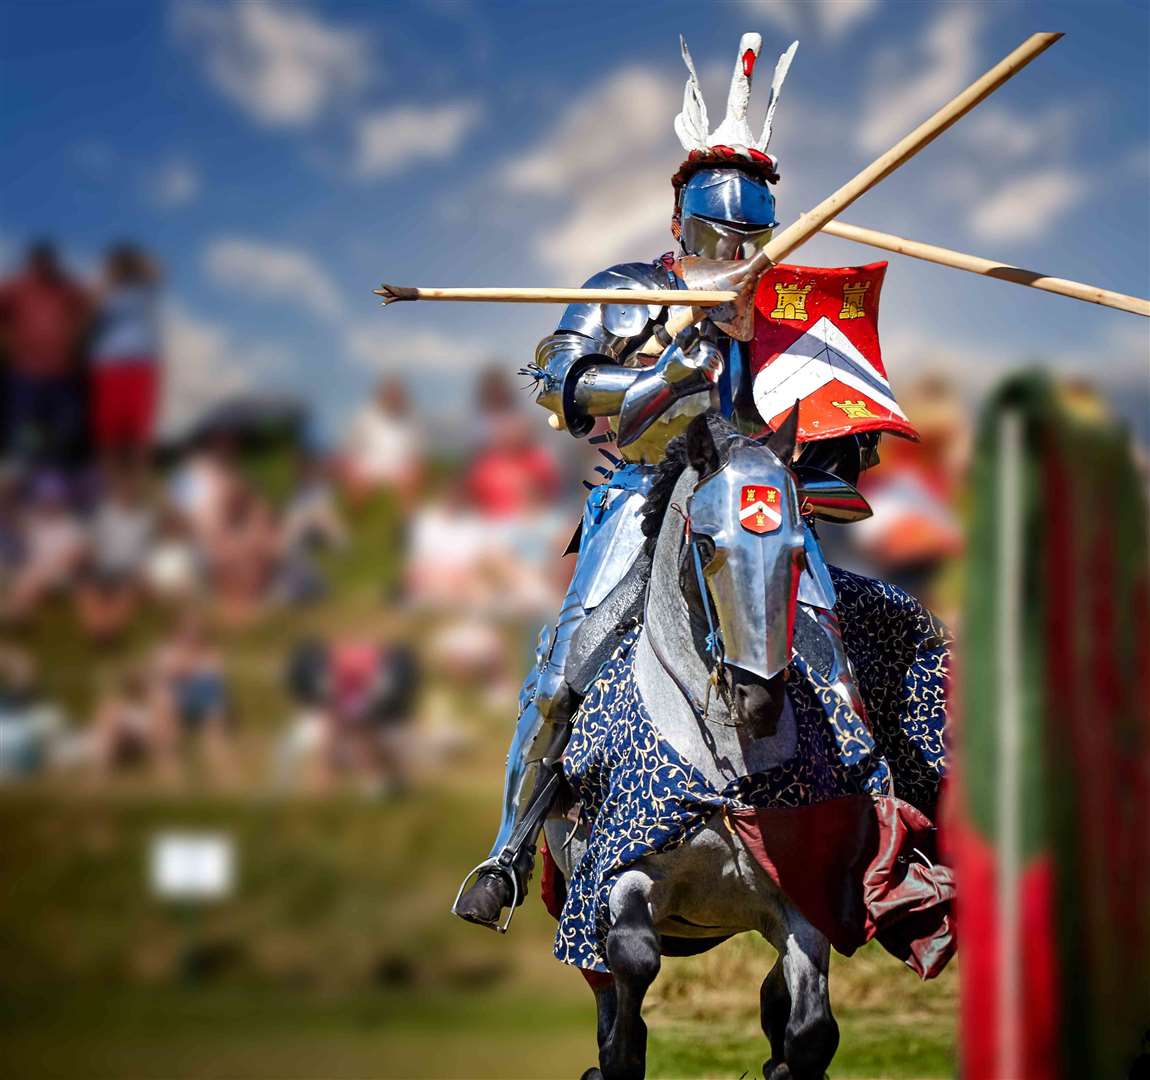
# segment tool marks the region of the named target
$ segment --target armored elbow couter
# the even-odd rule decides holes
[[[566,428],[577,437],[585,436],[594,426],[594,416],[580,407],[576,399],[576,390],[580,377],[596,363],[611,363],[610,358],[597,351],[594,342],[577,334],[558,332],[543,339],[537,347],[535,361],[539,387],[536,402],[560,418]]]

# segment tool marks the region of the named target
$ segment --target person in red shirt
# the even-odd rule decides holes
[[[502,430],[498,441],[480,450],[468,471],[467,488],[476,507],[485,518],[498,519],[519,517],[553,501],[558,492],[560,478],[554,458],[547,448],[534,440],[527,419],[517,417]]]
[[[477,440],[465,481],[467,492],[477,510],[485,519],[507,519],[521,516],[553,502],[559,492],[560,478],[553,454],[536,437],[530,423],[520,410],[511,385],[502,370],[495,368],[483,372],[477,387]]]
[[[97,450],[107,461],[142,466],[150,450],[158,403],[160,358],[159,269],[155,261],[134,244],[122,243],[107,253],[91,345],[91,434]]]
[[[51,243],[40,241],[28,248],[24,270],[0,285],[0,345],[4,353],[3,386],[3,434],[6,452],[33,464],[71,465],[79,462],[84,451],[87,422],[87,409],[82,358],[83,346],[91,315],[91,301],[86,291],[65,272]]]

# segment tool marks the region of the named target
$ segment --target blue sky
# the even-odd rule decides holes
[[[702,3],[314,3],[9,0],[0,11],[0,153],[4,157],[0,254],[9,266],[29,235],[56,235],[78,269],[89,270],[108,241],[133,236],[159,253],[169,272],[168,334],[175,418],[221,393],[247,385],[295,392],[314,402],[327,435],[337,434],[347,409],[382,372],[411,372],[419,399],[446,417],[463,405],[469,378],[489,360],[519,368],[559,313],[551,308],[409,305],[382,311],[369,292],[381,280],[412,284],[574,284],[604,265],[669,249],[670,175],[683,155],[671,128],[684,81],[677,34],[687,34],[713,113],[720,112],[740,32],[759,30],[768,62],[795,37],[802,41],[781,102],[771,149],[783,162],[777,201],[783,222],[812,206],[1035,29],[1065,30],[1068,37],[844,215],[846,220],[1142,295],[1150,293],[1150,18],[1143,3],[722,2]],[[1132,411],[1147,409],[1150,367],[1146,322],[1130,316],[894,257],[883,302],[883,348],[896,385],[917,371],[945,369],[975,390],[1008,366],[1028,360],[1093,373]],[[848,265],[882,256],[828,237],[811,242],[792,258],[816,265]]]

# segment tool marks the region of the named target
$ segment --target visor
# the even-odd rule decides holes
[[[726,168],[722,169],[703,169],[693,175],[682,189],[680,200],[680,215],[684,222],[692,216],[755,230],[773,228],[777,223],[775,216],[775,200],[769,185],[766,181],[738,169]]]
[[[681,225],[681,242],[684,250],[689,254],[711,259],[727,260],[751,257],[770,242],[773,235],[773,227],[753,228],[742,225],[733,225],[696,216],[682,218]]]

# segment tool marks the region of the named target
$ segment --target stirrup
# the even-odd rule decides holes
[[[460,887],[451,908],[451,913],[477,925],[483,926],[501,934],[506,934],[521,898],[521,891],[517,873],[512,865],[495,857],[490,857],[476,866],[467,874]],[[484,922],[462,916],[458,910],[459,902],[473,879],[477,880],[484,873],[491,871],[498,872],[510,880],[513,894],[508,912],[503,921]]]

